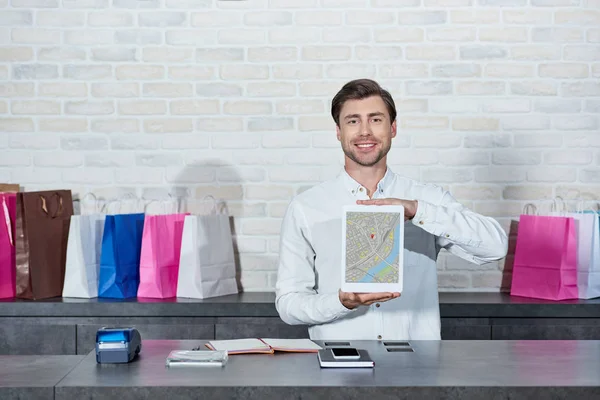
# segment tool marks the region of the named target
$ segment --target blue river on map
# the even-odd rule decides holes
[[[391,264],[394,262],[396,257],[399,253],[399,247],[400,245],[398,240],[400,232],[400,224],[395,226],[394,239],[394,246],[391,252],[387,258],[379,264],[368,271],[369,274],[365,275],[359,282],[364,283],[371,283],[375,282],[374,276],[380,272],[388,266],[388,263]]]

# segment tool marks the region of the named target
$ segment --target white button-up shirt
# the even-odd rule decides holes
[[[276,307],[282,320],[289,324],[308,324],[311,340],[440,340],[440,323],[436,260],[441,248],[474,263],[481,264],[502,258],[507,254],[507,235],[496,220],[477,214],[458,203],[450,193],[435,185],[421,183],[396,175],[389,168],[381,181],[371,198],[395,198],[418,201],[417,211],[413,219],[405,223],[403,292],[400,297],[389,301],[349,310],[340,302],[338,292],[341,280],[342,246],[342,206],[356,204],[356,200],[369,198],[366,190],[343,170],[337,178],[318,185],[296,196],[289,205],[282,224],[278,273],[276,288]]]

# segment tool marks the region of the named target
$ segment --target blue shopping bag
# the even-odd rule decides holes
[[[107,215],[106,217],[102,242],[99,278],[98,297],[109,298],[127,298],[136,297],[139,283],[139,272],[141,245],[145,213],[129,214]]]

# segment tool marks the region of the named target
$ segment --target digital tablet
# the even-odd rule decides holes
[[[346,292],[365,293],[388,292],[402,292],[403,284],[404,215],[404,206],[368,206],[352,205],[343,208],[342,234],[342,259],[341,290]]]

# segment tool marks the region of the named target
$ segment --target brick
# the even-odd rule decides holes
[[[442,165],[453,166],[485,165],[488,165],[490,162],[490,158],[489,154],[481,152],[477,150],[473,151],[468,151],[460,150],[458,151],[440,152],[439,156],[439,160]]]
[[[138,97],[140,92],[138,83],[92,83],[91,90],[92,96],[97,97]]]
[[[250,200],[262,200],[266,201],[273,200],[290,200],[293,196],[293,192],[292,188],[288,186],[278,185],[272,185],[264,186],[266,185],[247,184],[249,185],[244,185],[245,189],[245,199]]]
[[[512,186],[506,186],[503,191],[502,195],[504,199],[509,200],[531,200],[552,199],[553,195],[552,187],[542,186],[535,186],[529,185],[525,186],[516,185]]]
[[[244,48],[209,48],[201,49],[196,49],[196,61],[204,63],[205,62],[229,62],[240,61],[244,60]]]
[[[431,129],[435,130],[446,129],[449,127],[449,119],[446,117],[402,117],[400,120],[400,128],[403,130],[427,130]]]
[[[465,24],[484,25],[496,23],[500,22],[500,10],[492,10],[474,9],[472,10],[454,10],[450,11],[450,19],[452,23],[457,24]]]
[[[333,131],[335,124],[331,116],[309,116],[305,117],[300,115],[298,122],[299,130],[304,132],[307,131]]]
[[[596,116],[578,115],[574,116],[569,116],[553,117],[553,125],[555,129],[568,131],[575,130],[598,130],[598,120]]]
[[[87,119],[83,118],[67,118],[61,117],[59,118],[46,118],[38,120],[38,127],[39,131],[44,132],[86,132],[88,129]]]
[[[116,78],[119,80],[144,80],[163,79],[165,76],[165,69],[163,66],[153,65],[124,65],[120,66],[117,66],[115,70],[116,74]]]
[[[137,61],[136,49],[119,48],[108,48],[104,49],[92,49],[92,61],[107,61],[112,62],[133,61]]]
[[[8,112],[8,102],[6,101],[1,101],[0,104],[0,113],[5,114],[9,113]]]
[[[396,9],[399,7],[416,7],[421,4],[420,0],[372,0],[371,3],[372,6],[378,8],[391,8]],[[330,0],[331,3],[337,3],[339,7],[342,4],[333,0]],[[356,6],[361,6],[365,4],[359,4]],[[346,2],[343,3],[345,6]]]
[[[375,66],[368,64],[355,64],[345,63],[343,64],[329,64],[326,68],[326,75],[328,78],[339,79],[353,79],[365,76],[373,76],[375,73]]]
[[[0,66],[0,79],[7,80],[9,75],[8,71],[8,67],[6,66]]]
[[[181,62],[191,62],[194,58],[194,54],[193,49],[165,47],[145,47],[143,49],[142,58],[144,62],[174,63]]]
[[[119,11],[99,11],[95,12],[90,12],[88,15],[88,25],[95,27],[128,27],[133,25],[133,16],[131,13]],[[80,19],[83,20],[81,17],[85,14],[77,12],[78,13],[71,13],[80,17]]]
[[[58,78],[58,68],[56,65],[38,64],[12,64],[12,70],[13,72],[12,77],[17,80],[26,79],[36,80],[45,79],[53,79]]]
[[[267,253],[267,240],[258,238],[248,238],[244,237],[244,238],[237,237],[235,241],[236,246],[238,252],[243,253]]]
[[[220,75],[222,79],[228,80],[265,79],[269,78],[269,67],[265,65],[223,65],[220,69]]]
[[[277,101],[276,104],[277,113],[280,114],[290,115],[297,114],[317,114],[325,112],[325,108],[323,102],[319,100],[287,100],[283,101]]]
[[[214,97],[218,96],[229,97],[236,97],[241,96],[243,92],[243,88],[239,85],[234,84],[216,83],[210,83],[202,84],[198,83],[196,86],[196,95],[203,97]]]
[[[406,46],[406,60],[434,60],[436,61],[453,60],[457,57],[454,48],[454,47],[448,46]]]
[[[456,90],[457,94],[466,95],[500,95],[505,94],[505,82],[491,82],[493,81],[485,82],[473,81],[471,82],[468,81],[464,82],[458,82],[456,86]]]
[[[526,113],[531,111],[531,107],[530,100],[526,99],[516,99],[490,99],[483,102],[482,108],[484,112],[489,113]]]
[[[27,166],[31,165],[31,157],[29,152],[19,151],[14,151],[8,152],[7,150],[0,159],[0,167],[20,167]]]
[[[126,134],[122,135],[111,135],[111,150],[151,150],[158,149],[160,144],[160,136],[156,135],[140,134]]]
[[[561,57],[561,49],[556,46],[523,45],[525,46],[511,47],[511,58],[515,60],[529,60],[533,61],[542,60],[559,60]]]
[[[553,14],[552,10],[528,9],[523,10],[503,10],[502,12],[503,22],[510,24],[539,25],[550,25],[552,22],[552,18]]]
[[[240,255],[240,263],[244,270],[258,270],[277,271],[277,257],[273,256],[262,255],[258,256],[254,255]],[[243,233],[246,234],[246,232]]]
[[[196,133],[186,134],[179,133],[176,135],[165,135],[161,143],[161,148],[171,150],[187,150],[194,149],[191,151],[196,151],[195,149],[207,149],[210,145],[210,138],[207,136],[201,136]],[[164,127],[164,125],[160,128],[170,133],[168,130],[174,129],[169,126]],[[152,129],[156,129],[157,125],[150,128],[147,132],[152,132]],[[189,129],[185,127],[186,132],[190,132],[194,129]],[[183,127],[175,127],[175,129],[183,129]]]
[[[114,179],[116,183],[127,184],[159,184],[163,183],[165,173],[162,168],[142,167],[137,167],[135,168],[116,168],[114,172]],[[137,208],[136,212],[142,212],[145,210]],[[170,182],[172,181],[166,180]]]
[[[242,14],[219,11],[203,11],[199,12],[193,12],[191,15],[191,26],[203,28],[214,27],[225,27],[229,28],[241,25],[242,23]]]
[[[263,11],[259,12],[249,12],[244,14],[244,24],[248,26],[264,26],[262,27],[281,26],[292,25],[293,21],[293,13],[286,11]]]
[[[115,32],[115,42],[118,44],[123,44],[143,46],[151,44],[162,44],[163,40],[163,35],[159,31],[139,29],[137,30],[119,30]]]
[[[231,29],[219,31],[217,36],[219,44],[229,44],[227,45],[236,44],[262,44],[266,43],[266,35],[265,31],[252,29],[231,28]]]
[[[214,136],[211,138],[211,142],[212,148],[219,149],[254,149],[260,147],[260,135],[253,135],[245,133],[246,134],[233,134]]]
[[[19,168],[12,171],[12,181],[21,183],[21,186],[26,185],[27,190],[32,187],[28,184],[52,184],[56,185],[56,181],[61,179],[61,170],[54,168]]]
[[[144,132],[153,133],[168,133],[191,132],[193,131],[193,120],[188,118],[164,118],[160,119],[148,119],[143,121]]]
[[[510,78],[525,77],[534,77],[534,67],[531,65],[509,64],[488,64],[485,68],[485,76],[492,77]]]
[[[125,167],[130,167],[134,166],[134,158],[133,154],[125,153],[116,153],[89,153],[85,155],[84,163],[86,167],[98,167],[102,168]]]
[[[61,44],[61,30],[28,28],[12,28],[12,42],[15,44]]]
[[[347,60],[351,58],[352,49],[348,46],[307,46],[302,48],[302,59],[309,61],[324,61]]]
[[[244,127],[242,118],[230,117],[226,118],[202,118],[197,121],[197,130],[201,131],[214,132],[238,132],[243,131]]]
[[[62,5],[64,8],[75,9],[84,9],[103,8],[107,8],[109,4],[109,0],[62,0]],[[113,3],[115,7],[118,7],[118,4],[122,2],[122,0],[117,0]]]
[[[511,136],[507,134],[490,134],[488,135],[479,133],[472,135],[466,135],[464,139],[464,148],[494,148],[511,147]]]
[[[525,170],[516,169],[514,166],[508,167],[490,166],[475,168],[475,182],[506,183],[515,183],[525,181]],[[533,168],[527,167],[527,172]]]
[[[425,0],[425,7],[438,7],[442,8],[449,7],[467,7],[473,5],[473,0]]]
[[[460,201],[465,200],[498,200],[501,196],[501,188],[497,186],[493,186],[491,185],[487,186],[468,184],[470,185],[453,185],[451,191],[454,197]]]
[[[523,134],[515,135],[514,138],[515,147],[519,148],[532,147],[541,147],[545,148],[554,147],[561,147],[563,142],[562,135],[558,134],[552,134],[542,133],[540,134]]]
[[[389,43],[399,43],[422,42],[424,39],[424,30],[420,28],[379,28],[374,30],[374,37],[376,42]]]
[[[217,181],[221,182],[225,182],[229,183],[234,182],[240,183],[241,182],[264,182],[266,174],[263,167],[222,167],[217,170]]]
[[[592,67],[592,77],[599,78],[600,78],[600,64],[593,64]]]
[[[600,46],[580,45],[577,46],[573,45],[567,45],[564,49],[564,60],[585,61],[600,61]]]
[[[600,43],[600,29],[589,29],[587,30],[587,34],[586,36],[587,42],[596,43]]]
[[[30,97],[34,96],[34,83],[18,83],[8,82],[6,83],[0,83],[0,97],[8,97],[12,98],[17,97]]]
[[[470,182],[473,178],[473,172],[469,169],[464,169],[460,168],[454,169],[433,167],[422,170],[423,181],[426,182],[436,183],[440,184],[444,183],[465,182]]]
[[[589,67],[585,64],[567,63],[563,63],[549,64],[539,64],[539,74],[541,77],[564,78],[583,78],[588,77],[589,73]]]
[[[292,167],[286,166],[284,167],[278,167],[269,170],[269,178],[271,182],[317,182],[321,181],[319,173],[321,169],[317,167],[295,166]]]
[[[401,25],[419,25],[442,24],[447,21],[447,11],[402,11],[398,13],[398,23]]]
[[[561,186],[557,186],[556,191],[556,195],[561,197],[566,200],[587,200],[596,201],[600,196],[600,185],[565,185]]]
[[[550,129],[550,118],[547,116],[533,116],[533,115],[526,118],[520,117],[504,117],[502,120],[502,126],[505,131],[524,130],[539,130]]]
[[[571,28],[558,28],[533,28],[532,33],[532,41],[535,42],[561,43],[576,42],[581,42],[583,39],[583,31],[579,29]]]
[[[164,11],[156,12],[152,11],[150,12],[140,12],[138,15],[138,20],[139,26],[146,27],[166,27],[183,26],[187,23],[186,12]]]
[[[0,61],[5,62],[27,61],[31,61],[33,58],[33,49],[30,47],[0,47]]]
[[[386,79],[393,78],[424,78],[428,77],[428,66],[425,64],[413,64],[405,63],[399,64],[379,64],[379,74],[382,78]]]
[[[41,48],[37,50],[37,59],[40,61],[60,61],[60,62],[85,60],[87,56],[85,50],[78,48],[68,48],[57,47],[53,48]]]
[[[269,0],[269,7],[274,8],[314,8],[318,7],[317,0]]]
[[[579,172],[580,176],[580,182],[600,183],[600,169],[584,169]]]
[[[593,162],[593,151],[577,150],[571,150],[567,151],[561,150],[545,152],[544,159],[545,163],[551,165],[584,165],[589,164]]]
[[[60,114],[61,110],[61,106],[60,102],[48,100],[16,100],[12,101],[11,108],[11,113],[14,115],[45,115]]]
[[[200,80],[206,80],[211,79],[215,77],[216,73],[215,69],[213,67],[201,66],[181,67],[177,67],[173,66],[169,68],[168,75],[170,79],[191,81]]]
[[[268,39],[269,43],[276,44],[315,44],[321,42],[321,31],[319,28],[307,27],[297,28],[299,27],[290,28],[292,27],[277,27],[269,29]]]
[[[454,117],[452,124],[452,130],[469,131],[495,131],[499,129],[499,120],[494,118],[460,118]]]
[[[284,164],[284,157],[288,154],[276,149],[266,149],[259,153],[253,152],[249,152],[242,150],[236,150],[228,152],[238,165],[257,165],[261,166],[268,165],[280,165]]]
[[[363,46],[359,45],[355,47],[355,55],[358,60],[399,60],[402,56],[402,48],[398,46]]]
[[[438,113],[448,114],[459,113],[476,113],[479,111],[479,107],[480,101],[473,99],[466,99],[459,101],[452,99],[445,99],[433,99],[429,100],[429,108],[431,112]]]
[[[262,118],[253,118],[249,119],[248,124],[248,131],[277,131],[290,130],[294,128],[294,122],[293,118],[264,117]]]
[[[455,289],[466,288],[470,287],[470,278],[469,274],[464,273],[450,272],[439,272],[438,275],[438,287],[440,290],[449,289]]]
[[[319,165],[330,166],[334,161],[338,161],[338,165],[343,164],[343,153],[336,150],[316,150],[312,148],[305,150],[294,150],[294,152],[286,155],[285,159],[287,164],[294,165]]]
[[[527,2],[526,0],[478,0],[478,4],[482,6],[508,7],[522,7],[526,6]]]
[[[167,112],[167,105],[166,101],[160,100],[124,100],[120,101],[119,100],[118,109],[119,114],[126,115],[141,115],[164,114]]]
[[[475,41],[476,33],[476,29],[468,27],[454,27],[450,28],[427,28],[427,40],[434,42],[468,42]]]
[[[182,162],[180,157],[178,154],[170,153],[142,153],[135,156],[137,166],[148,167],[165,167],[176,166],[181,165]]]
[[[247,84],[246,92],[247,96],[252,97],[292,97],[296,95],[296,85],[291,83],[281,82],[257,83],[251,83],[253,82]]]
[[[112,76],[112,67],[109,65],[81,65],[69,64],[63,66],[63,77],[70,79],[81,80],[93,80],[106,79]]]
[[[600,113],[600,99],[598,100],[587,100],[585,103],[585,111],[588,112],[596,113]],[[575,100],[575,102],[579,103],[579,102]]]
[[[219,113],[220,108],[218,100],[174,100],[170,102],[170,113],[173,115],[200,115],[215,114]]]
[[[187,29],[169,30],[166,32],[165,39],[166,44],[178,46],[189,46],[200,47],[208,45],[216,45],[218,42],[217,38],[218,36],[218,31],[214,29],[200,29],[196,28],[194,29]]]
[[[87,97],[88,93],[87,84],[83,83],[78,83],[63,82],[59,83],[38,83],[38,96],[43,97],[67,97],[71,98],[76,97]]]
[[[144,83],[142,88],[143,96],[146,97],[161,97],[170,98],[189,97],[193,95],[193,87],[191,83]]]
[[[312,147],[317,148],[335,148],[339,150],[340,144],[335,135],[330,132],[320,132],[312,136]]]
[[[139,124],[138,120],[132,119],[99,119],[91,121],[91,132],[108,133],[128,133],[139,132]]]
[[[432,75],[435,77],[477,77],[481,76],[481,66],[476,64],[469,63],[467,64],[440,64],[432,66]]]
[[[596,26],[600,25],[600,11],[596,10],[591,10],[562,10],[556,11],[555,18],[555,24],[561,24],[579,26],[585,25]]]
[[[428,107],[427,106],[427,100],[423,99],[404,99],[402,100],[395,101],[396,107],[397,112],[401,113],[418,112],[426,112]]]
[[[535,151],[520,151],[518,152],[502,150],[492,153],[492,163],[498,165],[536,165],[541,163],[542,157],[541,152]]]
[[[449,271],[476,271],[471,275],[492,273],[492,271],[484,272],[479,272],[482,270],[495,270],[498,268],[498,262],[491,262],[480,265],[470,262],[452,254],[448,254],[447,257],[439,257],[438,261],[442,259],[445,269]],[[496,271],[494,271],[494,273],[499,273]]]
[[[264,271],[248,271],[242,269],[240,273],[240,282],[242,289],[247,292],[253,291],[272,290],[272,286],[269,285],[269,273]],[[238,2],[223,2],[221,3],[229,4],[240,3]]]
[[[296,26],[330,26],[341,25],[343,21],[343,16],[342,12],[336,11],[322,11],[316,12],[312,11],[299,11],[295,13],[295,17],[294,21]]]
[[[298,61],[298,51],[296,47],[261,47],[259,48],[248,48],[248,61],[253,62],[267,62],[290,61]]]
[[[345,21],[347,25],[360,25],[377,26],[393,24],[395,21],[395,16],[390,13],[383,13],[379,11],[367,11],[363,10],[351,11],[350,10],[345,12]],[[315,13],[312,12],[306,16],[309,17]],[[341,22],[341,18],[339,18],[340,24]]]
[[[499,28],[480,28],[478,34],[479,40],[485,42],[526,42],[528,39],[528,32],[527,28],[513,27],[503,27]]]
[[[65,114],[88,115],[105,115],[114,113],[115,109],[113,101],[79,101],[75,102],[65,102]]]
[[[331,81],[323,82],[319,81],[313,82],[309,81],[307,82],[302,82],[299,84],[300,96],[326,96],[330,98],[334,96],[337,91],[342,87],[345,82],[335,82]]]
[[[193,9],[210,8],[214,5],[212,0],[166,0],[166,8],[183,9]],[[155,0],[157,6],[159,6],[159,0]]]
[[[436,153],[429,150],[396,149],[388,154],[389,160],[389,164],[404,165],[433,165],[438,163],[438,157]],[[453,140],[448,136],[442,135],[441,138],[437,135],[431,135],[432,140],[437,137],[443,144],[447,143],[447,140]]]
[[[0,26],[13,26],[32,25],[33,19],[31,11],[24,11],[4,10],[0,15]]]
[[[108,141],[106,137],[90,136],[92,135],[78,136],[63,136],[60,141],[62,150],[94,150],[108,150]]]
[[[194,196],[198,199],[202,199],[209,194],[218,199],[229,200],[241,200],[243,197],[243,187],[240,185],[229,185],[209,186],[198,186],[194,192]]]
[[[47,149],[57,149],[60,143],[60,139],[58,135],[52,135],[47,133],[43,134],[31,134],[20,133],[20,134],[11,136],[10,139],[9,146],[14,149],[32,149],[36,150]],[[33,125],[31,120],[23,119],[0,119],[0,131],[6,131],[4,127],[18,121],[22,122],[26,121],[30,121],[31,123],[29,131],[33,131]],[[18,129],[10,129],[11,132],[16,132]],[[25,132],[24,130],[20,130],[20,132]]]
[[[573,83],[561,82],[561,92],[564,97],[579,97],[596,96],[600,96],[600,83],[594,82],[577,82]]]
[[[323,70],[322,65],[314,64],[298,66],[300,65],[274,65],[272,72],[274,78],[278,79],[299,80],[314,79],[318,79],[323,77]]]
[[[551,167],[545,166],[541,167],[529,168],[527,172],[527,180],[530,182],[550,182],[554,183],[559,182],[574,182],[576,179],[577,173],[575,168]]]
[[[422,95],[426,96],[431,95],[447,95],[452,94],[453,88],[452,82],[442,81],[407,81],[406,84],[406,93],[410,95]]]
[[[81,154],[64,152],[58,152],[54,151],[52,152],[42,152],[44,153],[37,152],[34,155],[34,165],[40,167],[77,167],[83,165],[83,155]]]
[[[224,103],[223,107],[223,111],[225,114],[242,115],[258,115],[271,114],[272,110],[272,106],[271,102],[265,101],[245,101],[229,101]]]
[[[70,30],[64,32],[64,40],[67,45],[82,45],[87,46],[115,44],[115,35],[109,30],[91,29],[89,30]]]
[[[467,60],[473,60],[496,59],[503,59],[507,58],[507,50],[502,47],[490,45],[467,45],[465,46],[460,46],[459,51],[459,55],[460,59]]]
[[[510,83],[510,93],[514,95],[535,96],[556,96],[558,93],[558,88],[556,82],[550,81],[524,81],[522,82],[518,82]]]

